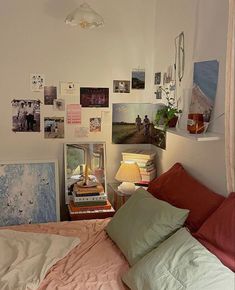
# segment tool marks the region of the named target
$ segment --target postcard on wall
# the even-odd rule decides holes
[[[124,80],[114,80],[113,83],[113,92],[116,93],[130,93],[130,81]]]
[[[162,76],[161,72],[157,72],[156,74],[155,72],[154,84],[160,86],[158,85],[162,85]]]
[[[59,221],[59,203],[58,180],[58,169],[56,161],[44,160],[42,161],[6,162],[0,163],[0,188],[3,189],[1,196],[0,211],[0,226],[7,226],[21,224],[29,224],[51,222]]]
[[[143,70],[133,70],[132,73],[132,89],[145,89],[145,71]]]
[[[65,111],[65,103],[64,99],[54,99],[53,102],[53,109],[56,111]]]
[[[119,103],[113,104],[112,125],[112,143],[119,144],[151,144],[154,142],[153,129],[154,127],[153,120],[159,106],[159,104],[141,103]]]
[[[97,117],[95,118],[90,118],[90,132],[101,132],[101,118]]]
[[[79,84],[76,82],[72,82],[72,81],[70,82],[60,82],[60,94],[63,96],[67,96],[65,95],[72,96],[79,96]]]
[[[64,117],[45,117],[44,120],[44,138],[49,139],[60,138],[64,138]]]
[[[166,131],[159,129],[153,128],[152,133],[152,143],[150,143],[160,148],[165,150],[166,148]]]
[[[77,104],[68,104],[67,107],[67,124],[81,124],[81,105]]]
[[[84,137],[88,137],[89,133],[89,128],[87,127],[77,127],[76,129],[75,127],[74,136],[78,138]]]
[[[80,103],[82,107],[109,107],[109,88],[99,88],[87,87],[84,87],[80,88]]]
[[[34,73],[30,75],[30,83],[31,91],[38,92],[43,91],[43,90],[45,83],[45,78],[44,74],[42,74]]]
[[[13,99],[11,103],[12,103],[12,131],[17,132],[40,132],[40,100]]]
[[[199,113],[203,114],[204,122],[210,122],[211,113],[213,109],[214,104],[217,90],[218,77],[219,69],[219,64],[217,60],[213,60],[209,61],[198,62],[194,64],[193,87],[190,107],[189,108],[189,113]]]
[[[47,105],[53,105],[54,101],[57,97],[57,87],[55,86],[44,86],[44,104]]]

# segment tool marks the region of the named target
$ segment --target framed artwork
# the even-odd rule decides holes
[[[103,187],[105,192],[107,191],[106,178],[106,148],[104,142],[91,142],[87,143],[68,143],[64,144],[64,152],[65,176],[65,199],[67,204],[72,197],[72,193],[74,184],[78,182],[82,182],[85,178],[86,173],[87,175],[88,182],[93,182],[101,184]]]
[[[82,107],[109,107],[109,88],[101,88],[85,87],[81,87],[80,90],[80,103]]]
[[[161,72],[157,72],[156,74],[155,72],[154,84],[157,85],[161,85],[162,83],[162,78],[161,74],[162,76]]]
[[[130,81],[124,80],[114,80],[113,83],[113,92],[116,93],[130,93]]]
[[[44,104],[47,105],[53,105],[54,100],[57,99],[57,87],[55,86],[44,86]]]
[[[132,73],[132,89],[145,89],[145,71],[143,70],[133,70]]]
[[[12,107],[12,131],[15,132],[40,132],[40,100],[20,99],[15,99],[11,101]]]
[[[41,223],[59,221],[60,219],[58,180],[58,166],[56,160],[43,160],[41,161],[3,162],[0,163],[0,196],[1,200],[0,207],[0,226],[7,226],[21,224]]]

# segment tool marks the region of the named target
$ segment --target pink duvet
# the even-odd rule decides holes
[[[52,290],[56,289],[67,290],[122,290],[127,289],[122,282],[121,279],[122,274],[127,271],[129,267],[127,262],[121,252],[109,238],[105,232],[104,228],[110,219],[106,219],[102,220],[93,220],[66,222],[53,223],[33,225],[23,225],[9,227],[13,230],[32,232],[57,234],[65,236],[69,236],[80,237],[81,243],[64,258],[55,264],[49,271],[38,289],[39,290],[47,289]]]

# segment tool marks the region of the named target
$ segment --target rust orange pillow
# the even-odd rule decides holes
[[[235,272],[235,193],[231,193],[228,198],[224,200],[220,207],[208,218],[194,236],[196,238],[210,251],[218,257],[224,265],[225,265]]]
[[[191,232],[196,232],[203,223],[221,204],[225,198],[222,196],[214,192],[202,184],[189,174],[180,163],[176,163],[166,172],[157,178],[150,182],[148,187],[148,191],[157,198],[168,202],[174,206],[177,207],[191,210],[185,224],[189,228]]]

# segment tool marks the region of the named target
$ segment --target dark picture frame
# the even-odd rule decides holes
[[[93,107],[109,107],[109,88],[103,88],[85,87],[81,87],[80,90],[80,103],[82,107],[92,108]]]

